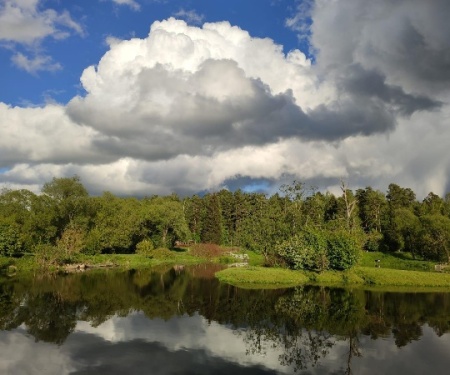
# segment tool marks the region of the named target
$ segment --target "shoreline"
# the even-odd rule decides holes
[[[232,267],[216,272],[215,276],[220,282],[244,288],[251,288],[258,289],[265,288],[269,289],[311,285],[365,289],[385,291],[396,290],[411,292],[436,290],[441,291],[450,291],[450,273],[429,271],[370,267],[363,264],[346,271],[326,271],[319,273],[308,271],[263,267],[260,262],[250,262],[248,266],[238,267]],[[195,257],[187,253],[177,253],[172,257],[161,259],[134,254],[107,254],[79,257],[70,264],[50,267],[46,269],[41,269],[32,256],[26,256],[22,258],[14,258],[0,257],[0,266],[3,276],[18,277],[37,272],[43,273],[64,272],[69,273],[80,264],[86,265],[86,271],[111,269],[126,270],[148,268],[152,268],[163,265],[187,265],[212,263],[217,264],[230,265],[222,262],[220,258],[205,258]]]

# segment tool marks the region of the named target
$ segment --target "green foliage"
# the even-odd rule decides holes
[[[217,194],[208,194],[205,198],[205,215],[203,219],[203,224],[202,228],[201,237],[202,242],[209,243],[220,244],[222,237],[222,229],[220,201]]]
[[[324,229],[306,228],[297,235],[286,241],[276,246],[276,254],[284,260],[290,268],[308,270],[323,271],[329,268],[339,270],[345,270],[353,266],[358,261],[360,254],[360,239],[356,233],[341,229],[336,229],[330,230]]]
[[[175,253],[166,248],[156,248],[158,249],[153,249],[150,254],[151,258],[159,260],[163,260],[165,261],[169,260],[173,260],[176,258],[176,254]]]
[[[275,253],[286,262],[290,268],[296,269],[317,270],[321,271],[327,268],[329,262],[326,260],[327,254],[327,242],[324,231],[311,228],[307,228],[298,234],[276,246]]]
[[[183,210],[183,206],[177,197],[173,196],[165,197],[156,197],[147,198],[142,201],[142,208],[141,212],[142,218],[142,227],[144,235],[151,238],[155,245],[165,247],[173,246],[176,240],[187,240],[190,236],[189,229],[187,225]]]
[[[433,214],[431,215],[426,215],[420,218],[420,221],[422,225],[422,230],[420,231],[419,240],[421,247],[421,253],[426,258],[435,260],[441,262],[450,262],[450,218],[444,216],[439,214]]]
[[[368,251],[375,252],[380,250],[383,239],[383,235],[382,233],[375,230],[370,230],[365,236],[364,249]]]
[[[76,255],[80,254],[85,245],[84,233],[83,230],[75,226],[71,226],[66,228],[61,237],[58,241],[56,245],[61,252],[62,256],[66,262],[70,262]]]
[[[149,239],[144,239],[136,245],[136,254],[147,256],[151,256],[154,249],[154,247],[153,242]]]
[[[0,221],[0,255],[5,256],[18,256],[23,252],[23,248],[20,237],[20,229],[18,225],[14,223],[8,223]]]
[[[336,230],[328,233],[327,236],[327,255],[329,260],[330,268],[337,270],[347,270],[357,263],[361,254],[361,249],[359,239],[354,233],[343,230]]]
[[[61,247],[56,246],[48,244],[39,244],[35,246],[34,251],[36,261],[39,267],[44,270],[48,270],[49,268],[57,266],[62,263],[65,256],[64,251]]]

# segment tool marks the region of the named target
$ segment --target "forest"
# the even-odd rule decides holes
[[[100,196],[90,196],[77,175],[69,178],[56,178],[44,184],[40,194],[25,190],[3,189],[0,195],[0,256],[17,257],[32,254],[38,259],[56,259],[68,262],[77,254],[93,255],[100,254],[149,254],[160,248],[172,249],[179,243],[207,243],[240,248],[262,254],[267,265],[275,265],[298,269],[322,270],[329,269],[345,270],[355,264],[361,251],[410,252],[413,258],[448,263],[450,255],[450,193],[443,198],[431,192],[420,202],[412,189],[389,184],[386,194],[370,187],[353,191],[341,180],[341,194],[336,196],[329,192],[323,193],[298,181],[280,186],[279,192],[270,196],[260,193],[223,190],[183,198],[173,194],[166,196],[150,196],[142,198],[120,197],[106,191]]]

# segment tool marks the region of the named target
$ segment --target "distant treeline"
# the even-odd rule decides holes
[[[69,259],[75,254],[123,253],[148,252],[157,247],[173,247],[176,241],[213,243],[253,250],[264,255],[268,263],[279,263],[295,268],[325,269],[330,268],[345,269],[355,262],[360,249],[371,251],[408,251],[418,258],[445,262],[449,261],[450,239],[450,193],[443,198],[431,192],[421,203],[411,189],[390,184],[386,194],[370,187],[353,191],[342,182],[340,196],[320,192],[299,182],[280,186],[280,192],[269,197],[264,194],[224,190],[204,195],[181,198],[174,194],[167,196],[152,196],[141,199],[118,197],[106,191],[102,196],[90,196],[78,177],[55,178],[43,186],[42,193],[37,195],[27,190],[3,190],[0,195],[0,256],[20,256],[26,253],[49,256],[55,252]]]

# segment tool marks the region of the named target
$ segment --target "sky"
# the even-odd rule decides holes
[[[282,183],[297,181],[336,193],[341,179],[352,189],[371,186],[385,193],[390,183],[412,188],[420,200],[430,192],[442,195],[450,191],[450,23],[450,2],[446,0],[187,0],[0,0],[0,188],[39,190],[54,177],[79,176],[92,195],[108,191],[121,196],[177,193],[188,195],[225,188],[274,193]]]

